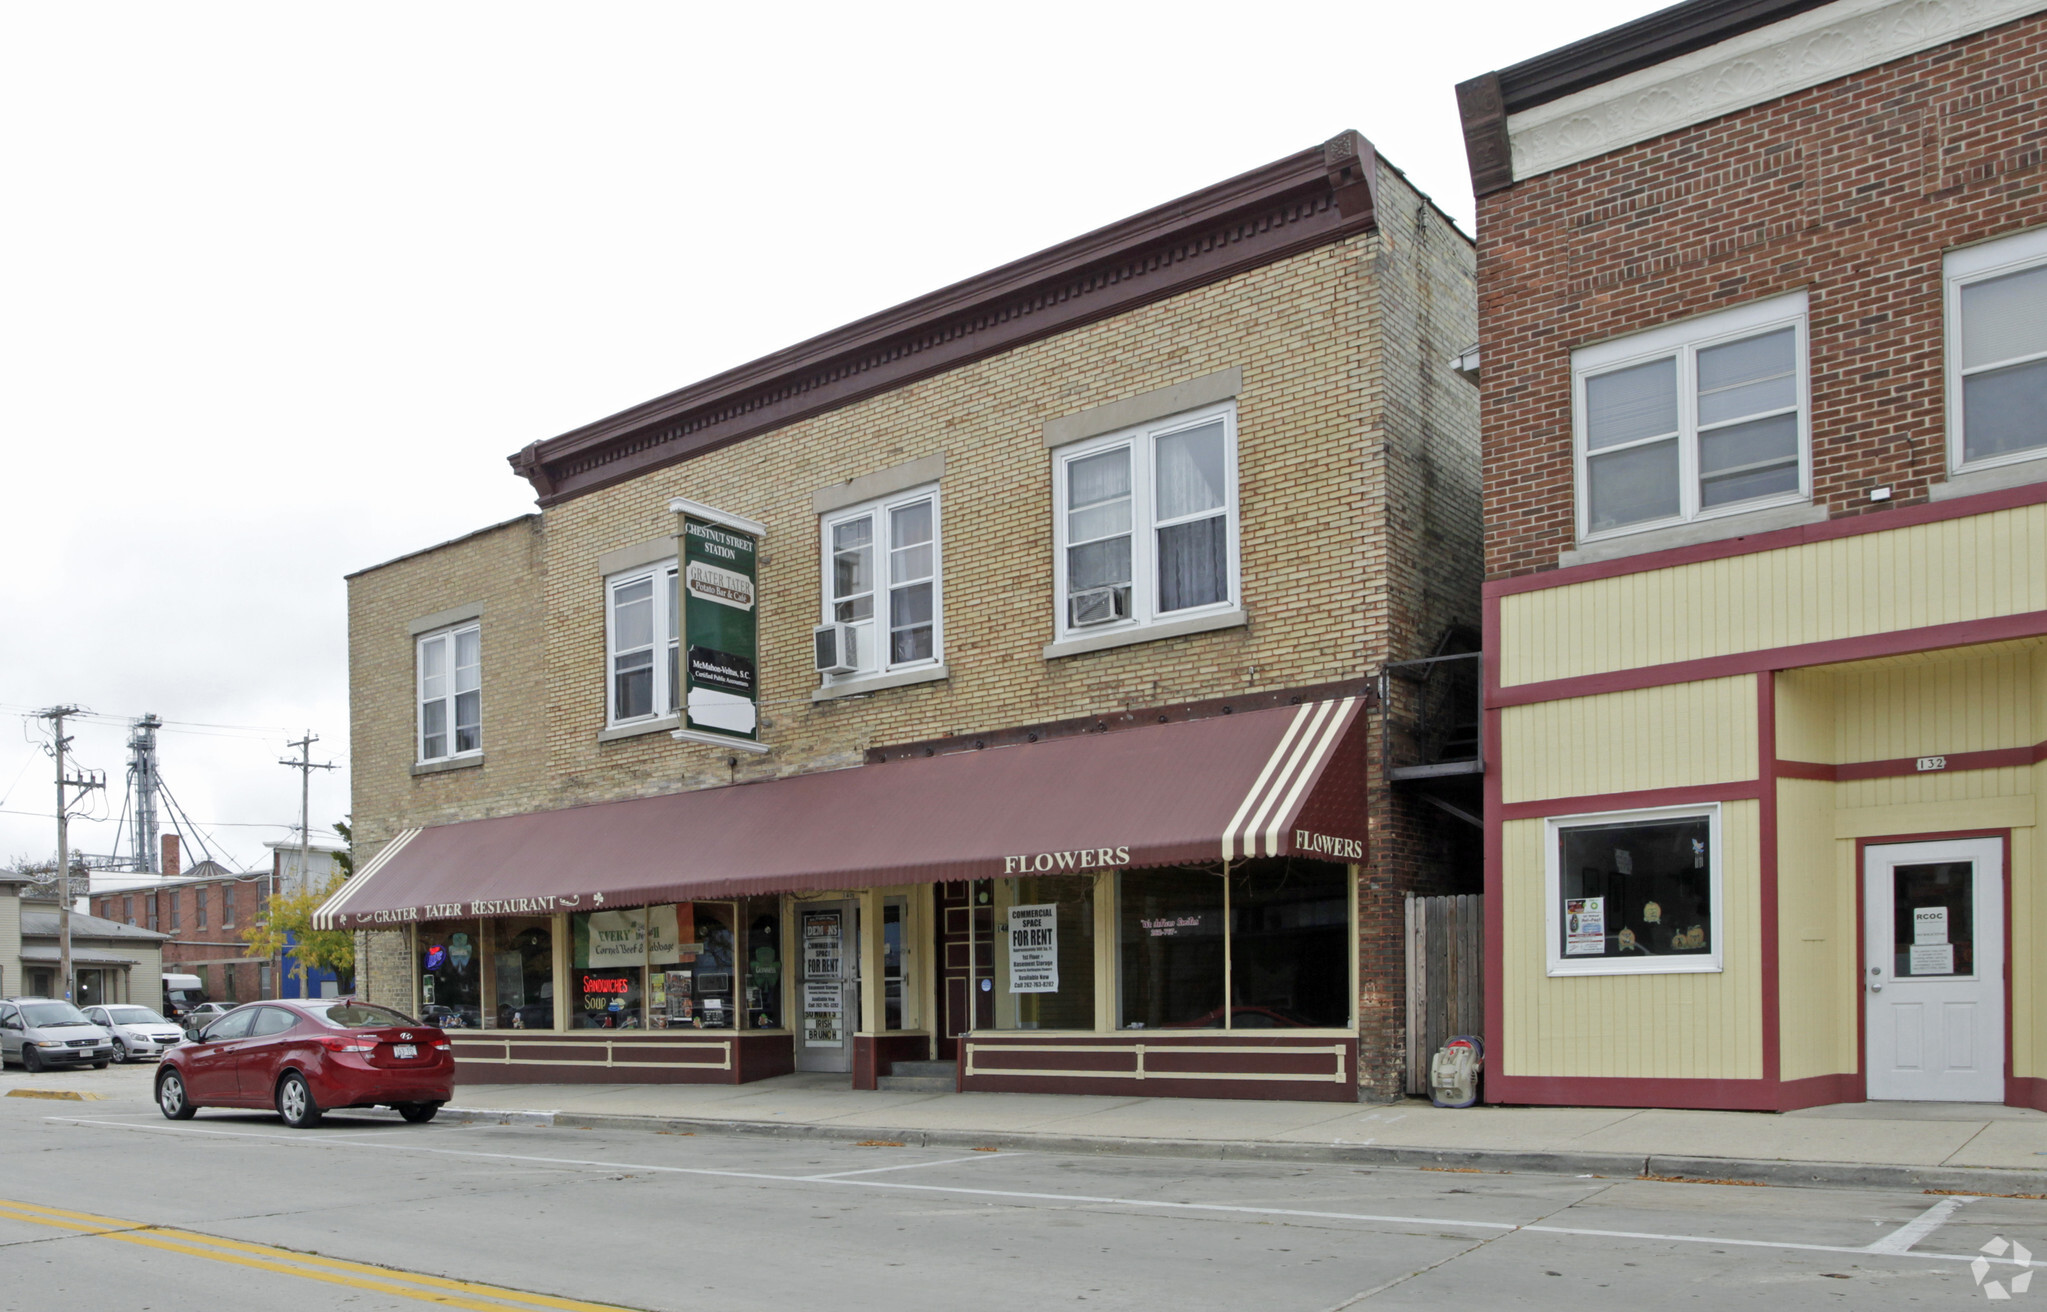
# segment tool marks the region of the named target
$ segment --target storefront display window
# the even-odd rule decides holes
[[[1224,882],[1219,873],[1176,868],[1124,871],[1119,879],[1118,932],[1119,939],[1121,1028],[1220,1028],[1224,1026]]]
[[[542,917],[519,917],[493,922],[491,978],[494,985],[493,1022],[497,1028],[552,1030],[555,1026],[553,962],[553,921]]]
[[[1349,872],[1344,865],[1318,861],[1287,860],[1252,863],[1232,871],[1229,888],[1231,989],[1230,1029],[1348,1027],[1351,1017],[1350,993]]]
[[[649,960],[656,973],[652,979],[654,1024],[670,1028],[727,1029],[736,1028],[735,989],[736,940],[733,929],[734,907],[725,903],[685,903],[648,909],[654,929],[649,942]]]
[[[481,1028],[483,1019],[481,941],[480,922],[473,920],[429,922],[418,927],[420,1006],[421,1021],[444,1028]]]
[[[883,973],[884,989],[883,1028],[886,1032],[905,1029],[906,942],[909,926],[908,899],[898,896],[884,898],[882,927],[883,943]]]
[[[645,911],[638,909],[573,914],[570,920],[573,946],[570,1006],[572,1028],[640,1028],[643,1024],[645,963],[647,955]]]
[[[1021,877],[1000,881],[996,906],[996,1029],[1092,1030],[1095,1025],[1095,971],[1094,876]]]
[[[1550,975],[1714,971],[1721,968],[1717,915],[1721,902],[1717,807],[1702,811],[1654,812],[1554,820],[1549,822],[1549,971]]]
[[[780,903],[777,898],[758,898],[746,903],[744,912],[747,924],[745,976],[747,1026],[755,1030],[769,1030],[782,1028],[782,973],[783,969]]]

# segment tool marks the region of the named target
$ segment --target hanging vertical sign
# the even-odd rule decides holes
[[[679,498],[669,504],[683,517],[680,538],[680,645],[684,727],[674,736],[690,740],[726,743],[751,751],[766,751],[758,742],[758,614],[756,602],[759,540],[766,529],[755,522]]]

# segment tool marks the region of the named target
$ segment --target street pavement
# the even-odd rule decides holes
[[[388,1113],[338,1114],[314,1131],[288,1131],[272,1116],[207,1110],[192,1122],[168,1123],[146,1103],[150,1070],[0,1078],[0,1089],[103,1095],[93,1100],[0,1097],[0,1309],[370,1309],[418,1307],[712,1309],[790,1305],[842,1309],[1230,1308],[1316,1311],[1473,1305],[1583,1310],[1654,1307],[1957,1307],[1990,1300],[1989,1284],[2020,1301],[2047,1293],[2015,1288],[2014,1242],[2047,1255],[2047,1201],[1863,1188],[1739,1186],[1578,1175],[1144,1155],[922,1147],[900,1142],[478,1122],[406,1126]],[[1973,1266],[1988,1244],[2001,1260]]]

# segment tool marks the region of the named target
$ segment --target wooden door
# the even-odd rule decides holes
[[[958,1036],[970,1028],[992,1028],[994,1015],[992,985],[993,949],[992,881],[940,883],[937,890],[938,928],[937,957],[940,963],[940,1021],[937,1046],[939,1060],[958,1060]],[[968,1000],[970,991],[978,1003],[969,1021]]]

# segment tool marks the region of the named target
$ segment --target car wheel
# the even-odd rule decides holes
[[[404,1120],[409,1123],[419,1124],[431,1121],[436,1115],[442,1104],[438,1102],[413,1103],[398,1104],[396,1108]]]
[[[22,1050],[22,1064],[25,1071],[29,1073],[40,1073],[44,1068],[44,1064],[39,1051],[30,1044],[24,1043]]]
[[[174,1070],[161,1072],[157,1081],[156,1092],[158,1105],[167,1119],[184,1120],[191,1119],[196,1110],[187,1097],[181,1076]]]
[[[116,1038],[112,1051],[112,1060],[117,1063],[126,1063],[131,1060],[131,1054],[122,1039]]]
[[[108,1060],[101,1060],[92,1063],[94,1069],[99,1070],[106,1070],[110,1064]]]
[[[310,1128],[318,1124],[322,1115],[303,1076],[296,1072],[288,1072],[279,1083],[276,1098],[277,1111],[287,1125],[296,1129]]]

